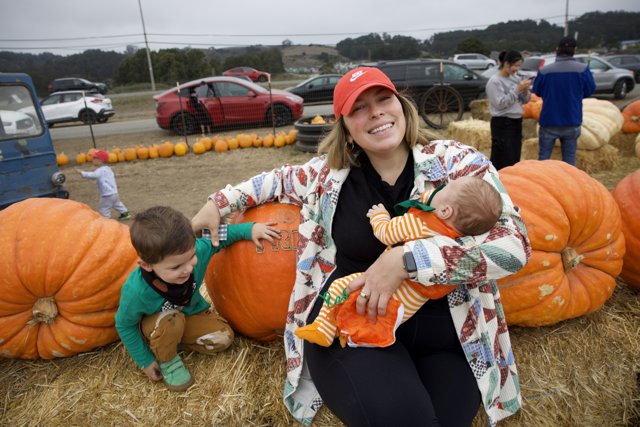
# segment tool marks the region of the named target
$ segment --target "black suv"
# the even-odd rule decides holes
[[[98,92],[102,94],[106,94],[108,90],[107,85],[103,83],[93,82],[80,78],[60,78],[54,80],[48,87],[49,93],[73,90],[84,90],[90,92]]]
[[[434,115],[462,116],[463,110],[468,108],[471,101],[485,97],[485,89],[488,79],[460,65],[447,60],[435,59],[419,59],[417,60],[388,61],[365,64],[361,65],[375,67],[381,69],[392,81],[398,90],[410,96],[415,103],[420,114],[428,125],[437,128],[446,127],[442,118],[434,119]],[[441,88],[452,88],[454,91]]]

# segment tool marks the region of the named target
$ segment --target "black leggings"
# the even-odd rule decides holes
[[[312,378],[325,404],[341,421],[350,426],[470,426],[477,412],[481,399],[476,380],[467,362],[456,334],[445,297],[440,300],[429,301],[413,316],[398,328],[396,344],[385,348],[341,348],[337,340],[329,349],[308,342],[304,342],[304,352]],[[310,317],[314,320],[321,305],[320,299]]]
[[[492,143],[490,159],[494,166],[498,170],[513,165],[520,161],[522,144],[522,119],[515,119],[507,117],[492,117],[490,124]]]

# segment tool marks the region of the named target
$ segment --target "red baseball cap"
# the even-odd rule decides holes
[[[381,86],[386,88],[397,94],[397,90],[394,85],[384,72],[377,68],[369,67],[359,67],[348,72],[342,77],[335,87],[333,100],[335,116],[337,120],[341,115],[348,115],[359,95],[366,90],[372,87]]]
[[[92,155],[93,157],[98,159],[102,161],[104,163],[108,163],[109,157],[109,155],[107,151],[103,150],[96,150]]]

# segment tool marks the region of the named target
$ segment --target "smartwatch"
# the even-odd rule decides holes
[[[410,280],[415,280],[417,277],[417,267],[414,256],[411,251],[405,251],[403,255],[403,262],[405,271],[408,273]]]

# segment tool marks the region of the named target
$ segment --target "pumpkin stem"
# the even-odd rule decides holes
[[[577,267],[584,257],[584,255],[579,255],[576,250],[570,247],[566,247],[561,253],[563,265],[565,273],[569,272],[573,269]]]
[[[30,325],[34,325],[38,323],[42,323],[51,324],[58,315],[58,311],[56,303],[55,298],[51,297],[39,298],[34,304],[32,310],[33,318],[27,323]]]

